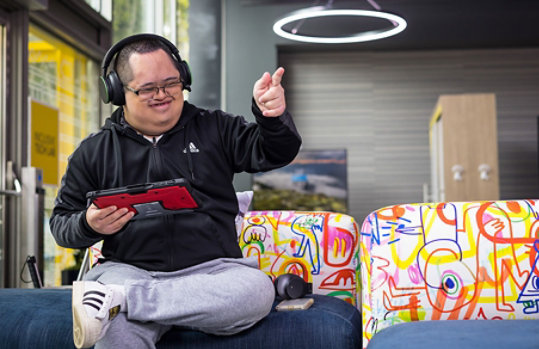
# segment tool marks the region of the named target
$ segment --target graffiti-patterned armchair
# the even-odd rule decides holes
[[[360,349],[362,340],[361,335],[359,256],[359,228],[353,217],[342,213],[311,211],[242,211],[242,206],[248,207],[250,198],[242,205],[242,199],[239,195],[241,213],[237,218],[236,225],[239,243],[244,257],[254,257],[258,259],[260,269],[264,271],[274,280],[281,275],[289,273],[297,275],[312,286],[313,306],[305,311],[284,313],[272,310],[271,314],[252,330],[242,335],[224,339],[211,337],[191,331],[173,331],[172,334],[204,338],[196,343],[196,349],[217,344],[232,348],[238,347],[275,348],[280,347],[311,348],[315,347],[344,349],[349,348]],[[100,255],[100,244],[89,249],[91,265],[97,264]],[[171,335],[167,333],[162,340],[167,341]],[[183,338],[184,347],[190,348]],[[300,333],[310,332],[309,336],[305,336]],[[277,334],[279,340],[274,339]]]
[[[353,217],[341,213],[314,211],[297,211],[277,210],[275,211],[247,211],[238,216],[236,224],[239,243],[244,257],[254,257],[258,259],[260,269],[264,271],[274,280],[281,275],[291,273],[299,276],[312,287],[312,295],[307,296],[315,298],[313,306],[305,311],[284,313],[273,310],[262,323],[268,326],[257,326],[253,332],[259,334],[250,336],[235,336],[227,340],[228,348],[243,347],[245,343],[249,343],[248,347],[266,348],[283,347],[310,348],[314,346],[357,349],[361,347],[362,336],[361,332],[359,258],[359,228]],[[99,244],[89,249],[90,266],[98,263],[101,245]],[[215,339],[206,337],[204,342],[197,342],[197,345],[212,344]],[[305,337],[299,334],[307,330],[312,335]],[[287,335],[281,331],[285,330],[297,332]],[[278,332],[281,342],[276,342],[274,338]],[[323,324],[324,328],[317,328],[318,324]],[[223,338],[216,339],[222,344]],[[183,330],[182,337],[188,332]],[[168,333],[163,339],[168,340]]]
[[[397,205],[383,208],[370,214],[363,222],[360,241],[362,288],[363,347],[371,349],[384,348],[538,348],[539,342],[539,200],[518,200],[514,201],[433,203]],[[513,321],[471,321],[467,320],[517,320]],[[427,321],[423,320],[458,320],[454,321]]]

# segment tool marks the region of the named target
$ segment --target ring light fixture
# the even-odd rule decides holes
[[[323,6],[315,6],[295,11],[276,21],[273,26],[273,31],[280,36],[292,40],[313,43],[337,44],[342,43],[353,43],[371,41],[385,38],[396,35],[404,30],[408,23],[400,16],[390,13],[381,11],[354,9],[333,9]],[[351,35],[336,37],[325,37],[301,35],[296,32],[291,33],[282,29],[285,25],[293,22],[313,18],[330,17],[333,16],[343,16],[362,17],[386,19],[391,23],[389,27],[378,30],[361,32]]]

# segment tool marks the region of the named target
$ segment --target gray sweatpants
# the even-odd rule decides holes
[[[256,258],[223,258],[210,261],[175,272],[151,272],[126,264],[107,262],[93,268],[85,275],[85,280],[98,280],[105,284],[123,284],[126,292],[127,312],[121,313],[113,319],[105,336],[96,344],[95,348],[155,348],[155,344],[165,332],[173,326],[178,326],[218,335],[232,335],[250,327],[263,318],[269,313],[275,296],[272,281],[266,274],[259,270]]]

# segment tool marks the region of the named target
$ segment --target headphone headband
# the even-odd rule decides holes
[[[167,39],[159,35],[147,33],[133,35],[122,39],[108,49],[104,57],[101,66],[101,79],[100,91],[101,97],[104,103],[111,103],[117,105],[125,105],[125,97],[122,83],[114,69],[107,73],[109,66],[116,55],[126,46],[134,42],[150,39],[158,40],[162,43],[167,46],[179,70],[184,89],[191,91],[191,75],[189,67],[186,61],[182,60],[179,51],[175,45]]]
[[[178,50],[174,44],[173,44],[167,39],[161,36],[155,34],[145,33],[140,34],[136,34],[122,39],[112,46],[109,49],[106,53],[101,64],[102,76],[106,75],[108,67],[116,54],[120,51],[126,46],[134,42],[140,41],[148,39],[156,39],[162,42],[169,48],[171,53],[178,58],[178,61],[182,61]]]

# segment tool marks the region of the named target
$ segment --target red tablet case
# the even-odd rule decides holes
[[[162,215],[180,213],[193,210],[199,206],[191,194],[191,189],[187,182],[183,179],[174,179],[166,181],[133,185],[117,188],[94,191],[87,194],[87,198],[99,208],[103,208],[114,205],[120,208],[126,207],[136,215],[131,219],[137,219]]]

